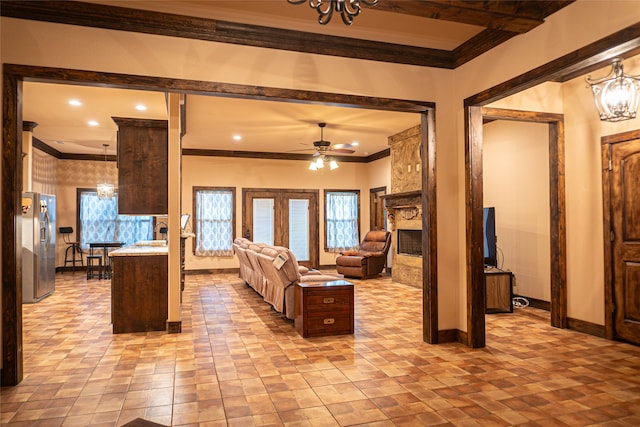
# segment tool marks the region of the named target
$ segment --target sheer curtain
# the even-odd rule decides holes
[[[196,201],[195,226],[196,242],[195,255],[200,256],[233,256],[232,244],[233,230],[233,192],[226,190],[200,190],[196,192]]]
[[[326,228],[327,250],[331,252],[339,252],[357,248],[359,243],[358,238],[358,194],[355,192],[327,192],[326,197]]]
[[[149,240],[153,238],[153,218],[149,216],[135,216],[117,215],[117,193],[112,199],[100,199],[95,192],[82,192],[80,198],[80,225],[81,247],[87,249],[90,242],[112,242],[117,241],[129,245],[141,240]]]

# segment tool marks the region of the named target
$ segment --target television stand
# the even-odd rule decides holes
[[[513,313],[513,273],[509,271],[504,271],[495,267],[484,266],[484,277],[486,292],[486,313]]]

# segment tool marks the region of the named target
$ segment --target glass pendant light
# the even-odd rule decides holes
[[[113,197],[115,193],[115,184],[109,183],[107,179],[108,175],[107,150],[108,144],[103,144],[104,149],[105,161],[105,173],[104,178],[105,178],[104,182],[97,185],[97,194],[100,199],[109,199]]]

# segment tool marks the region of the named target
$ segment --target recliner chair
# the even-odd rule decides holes
[[[357,251],[351,251],[343,252],[336,260],[336,268],[338,273],[346,277],[361,278],[369,278],[374,277],[381,273],[386,263],[387,255],[391,242],[391,233],[383,230],[377,231],[369,231],[365,236]]]

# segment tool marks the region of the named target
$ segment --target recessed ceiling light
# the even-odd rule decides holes
[[[69,105],[76,106],[81,106],[82,104],[83,103],[76,99],[72,99],[68,101]]]
[[[100,124],[97,121],[93,120],[89,120],[88,123],[89,126],[97,126]]]
[[[357,141],[353,141],[351,145],[354,146],[358,146],[359,144],[359,142]]]
[[[237,134],[235,135],[233,135],[233,140],[238,141],[240,141],[242,138],[242,136]]]
[[[137,104],[135,107],[136,110],[141,111],[146,111],[147,109],[147,107],[145,105],[141,104]]]

